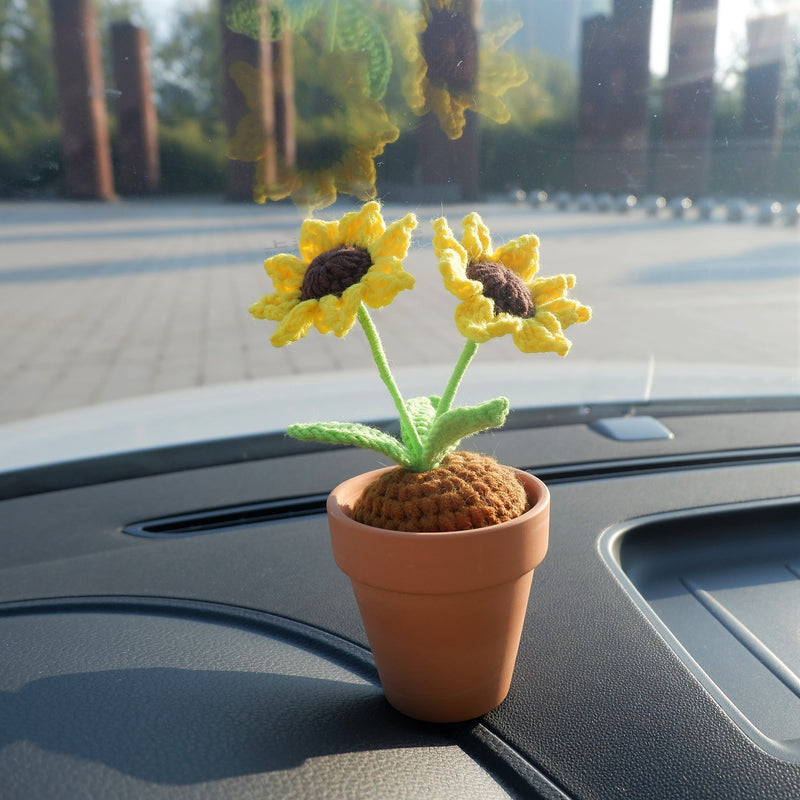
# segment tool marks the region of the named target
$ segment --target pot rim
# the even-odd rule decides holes
[[[486,588],[514,580],[533,571],[542,561],[548,548],[550,495],[547,486],[535,475],[516,469],[533,506],[520,516],[495,525],[461,531],[443,532],[415,532],[384,529],[356,522],[347,512],[364,487],[376,477],[385,472],[386,468],[354,476],[337,486],[328,497],[328,520],[334,557],[338,566],[354,581],[387,590],[418,594],[449,594]]]
[[[373,526],[354,520],[348,512],[352,507],[347,501],[358,496],[359,492],[353,492],[350,496],[339,501],[339,496],[349,484],[363,481],[363,486],[397,467],[385,467],[352,476],[339,484],[329,493],[326,504],[327,513],[335,517],[346,518],[350,524],[359,528],[378,532],[382,535],[404,539],[409,537],[444,538],[464,538],[479,536],[489,530],[496,533],[519,524],[519,522],[542,513],[545,508],[549,508],[550,494],[547,486],[540,478],[525,470],[511,467],[521,479],[531,504],[530,508],[519,516],[494,525],[455,531],[440,531],[426,532],[395,530]]]

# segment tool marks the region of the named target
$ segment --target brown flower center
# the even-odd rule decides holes
[[[516,273],[499,263],[480,262],[472,263],[467,267],[466,274],[469,279],[480,281],[483,286],[483,294],[494,301],[496,313],[503,312],[522,318],[527,318],[535,315],[535,305],[529,289],[521,278]]]
[[[372,260],[367,250],[358,247],[345,245],[323,252],[313,259],[306,270],[301,287],[301,301],[312,299],[319,299],[327,295],[341,296],[346,289],[360,281],[372,265]]]
[[[474,87],[477,75],[478,49],[475,29],[466,16],[453,12],[440,9],[433,11],[431,20],[420,38],[423,55],[428,66],[428,79],[435,85],[457,91],[467,91]]]

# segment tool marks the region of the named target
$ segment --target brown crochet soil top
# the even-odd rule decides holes
[[[468,452],[455,452],[448,455],[439,467],[425,472],[415,473],[400,467],[385,473],[368,486],[353,508],[353,517],[359,522],[384,529],[414,532],[444,532],[466,530],[493,525],[519,516],[529,509],[529,504],[525,489],[512,469],[501,465],[491,457]]]

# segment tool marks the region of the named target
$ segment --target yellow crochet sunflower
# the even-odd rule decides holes
[[[243,94],[250,111],[240,122],[228,148],[229,157],[257,162],[254,198],[258,203],[290,197],[297,205],[310,211],[326,207],[335,201],[339,192],[367,201],[376,196],[376,173],[374,159],[382,153],[386,144],[393,142],[399,137],[399,129],[392,124],[383,105],[368,96],[363,62],[356,54],[339,51],[322,52],[300,37],[295,37],[293,44],[295,53],[296,163],[278,163],[277,178],[265,175],[267,166],[263,159],[264,146],[260,115],[259,77],[257,69],[242,63],[232,65],[230,74]]]
[[[459,0],[426,0],[423,5],[423,14],[414,16],[403,14],[397,29],[401,52],[410,66],[403,83],[403,92],[410,109],[420,116],[432,111],[438,119],[442,130],[451,139],[460,138],[465,124],[465,111],[470,110],[482,114],[501,125],[511,119],[509,110],[500,98],[509,89],[525,82],[527,73],[510,54],[497,51],[518,26],[512,26],[483,38],[483,47],[479,46],[477,33],[469,15],[469,4]]]
[[[353,326],[362,303],[373,308],[383,307],[392,302],[400,291],[413,288],[414,278],[401,267],[408,250],[412,232],[417,223],[415,215],[409,214],[386,227],[378,202],[369,202],[358,211],[346,213],[338,222],[307,218],[302,224],[299,241],[300,256],[280,254],[265,260],[264,266],[273,283],[275,292],[265,296],[250,307],[250,313],[257,318],[279,322],[271,338],[272,344],[278,348],[306,336],[312,325],[322,334],[332,332],[339,337],[346,335]]]
[[[575,323],[588,321],[592,315],[590,308],[567,296],[567,292],[575,285],[575,275],[560,275],[537,279],[539,239],[533,235],[525,235],[493,250],[489,229],[475,211],[464,218],[462,242],[457,241],[445,218],[435,219],[433,244],[446,288],[461,301],[455,312],[456,324],[461,335],[475,343],[483,343],[491,338],[511,334],[516,345],[522,352],[553,352],[565,356],[572,344],[563,334],[564,329]]]

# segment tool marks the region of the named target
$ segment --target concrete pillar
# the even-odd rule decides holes
[[[650,29],[652,13],[652,0],[616,0],[612,17],[600,16],[584,20],[582,33],[577,145],[574,182],[576,190],[641,193],[648,184],[649,88]]]
[[[152,95],[152,88],[150,75],[147,34],[143,29],[127,22],[111,25],[112,57],[114,81],[119,94],[116,103],[118,125],[118,152],[119,158],[117,184],[119,191],[124,194],[147,194],[157,192],[160,184],[160,166],[158,148],[157,117]]]
[[[779,182],[776,170],[782,137],[784,84],[786,76],[790,35],[788,16],[783,14],[749,20],[747,25],[748,45],[742,120],[742,134],[744,149],[741,160],[743,193],[758,195],[773,195]]]
[[[232,31],[226,24],[227,13],[236,0],[220,0],[222,43],[224,116],[228,137],[232,139],[241,120],[250,113],[254,113],[257,124],[258,137],[263,143],[257,162],[227,159],[227,199],[237,201],[252,200],[257,171],[260,178],[265,184],[276,180],[278,171],[272,45],[267,32],[267,8],[264,0],[260,0],[260,36],[256,38]],[[256,88],[255,107],[249,107],[244,96],[229,74],[230,67],[237,62],[244,62],[257,69],[260,77],[259,84]]]
[[[421,118],[418,133],[418,179],[425,186],[436,187],[441,196],[429,198],[435,201],[462,200],[472,201],[477,199],[480,191],[479,168],[479,124],[477,116],[468,110],[465,114],[466,123],[461,136],[453,141],[442,131],[438,120],[432,112]],[[460,5],[460,19],[468,18],[476,40],[473,74],[477,77],[477,30],[479,26],[480,0],[468,0]],[[460,86],[459,91],[468,91],[471,86]]]
[[[442,131],[438,120],[431,112],[420,119],[418,130],[418,169],[419,179],[423,186],[435,188],[435,194],[428,196],[432,202],[473,201],[478,199],[480,191],[479,168],[479,122],[476,114],[467,111],[464,131],[459,139],[451,140]]]
[[[114,198],[114,189],[98,31],[91,0],[50,0],[54,55],[56,69],[64,164],[64,189],[68,197],[106,200]]]
[[[275,121],[278,157],[283,169],[292,170],[296,167],[296,111],[294,93],[294,70],[291,32],[287,30],[281,39],[272,43],[273,56]]]
[[[673,0],[668,73],[664,84],[661,135],[657,150],[655,191],[666,196],[686,195],[692,197],[704,196],[709,190],[712,130],[714,53],[717,21],[717,0]]]

